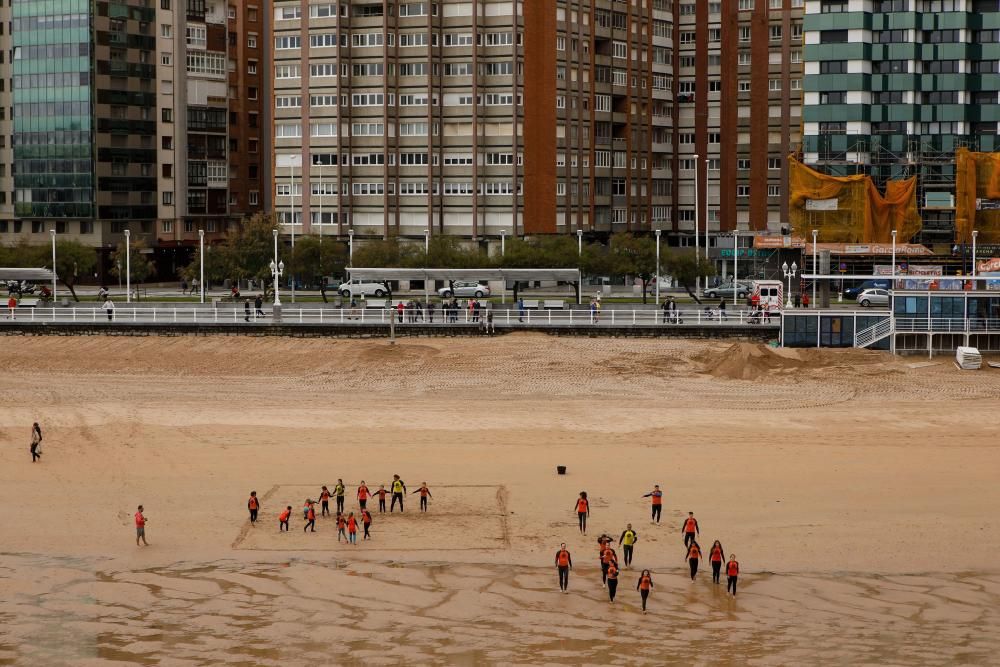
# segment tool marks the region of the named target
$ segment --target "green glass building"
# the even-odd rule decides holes
[[[806,163],[832,175],[870,174],[881,188],[888,179],[918,176],[918,202],[925,227],[918,240],[925,243],[949,243],[954,236],[954,151],[960,146],[979,151],[1000,150],[997,134],[1000,115],[1000,0],[807,0],[804,23],[803,157]]]

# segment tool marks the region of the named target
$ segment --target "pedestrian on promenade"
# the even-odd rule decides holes
[[[255,491],[251,491],[247,505],[249,512],[251,525],[253,526],[256,522],[260,505]]]
[[[651,522],[655,522],[659,526],[662,509],[662,492],[660,489],[659,485],[654,485],[653,491],[644,495],[643,497],[651,497]]]
[[[710,549],[710,562],[712,569],[712,573],[713,583],[718,584],[720,583],[720,575],[722,566],[725,560],[725,556],[723,548],[719,540],[715,540]]]
[[[726,312],[726,301],[724,297],[720,298],[719,308],[720,318],[723,320],[728,320]]]
[[[640,593],[642,606],[643,615],[647,613],[647,603],[648,597],[653,586],[650,570],[643,570],[637,583],[637,589]]]
[[[555,563],[557,567],[559,578],[559,584],[561,592],[568,593],[568,588],[569,572],[572,568],[571,554],[566,548],[566,544],[562,543],[555,557]]]
[[[736,597],[736,589],[739,572],[739,564],[736,558],[735,554],[731,554],[730,559],[727,565],[727,593],[731,593],[732,597]]]
[[[427,512],[428,504],[428,498],[432,497],[426,482],[423,482],[420,488],[413,492],[415,494],[420,493],[420,512]]]
[[[392,495],[390,506],[390,514],[394,511],[397,501],[398,501],[401,513],[404,511],[403,506],[406,489],[405,483],[400,479],[399,475],[394,475],[392,485],[391,483]]]
[[[251,310],[251,306],[249,298],[246,298],[244,303],[245,321],[249,322],[252,314]]]
[[[40,448],[42,440],[42,434],[38,422],[33,422],[30,449],[33,463],[41,458],[41,453]]]
[[[344,513],[345,493],[346,489],[342,479],[338,479],[337,485],[335,486],[334,493],[336,497],[337,511],[339,513]]]
[[[682,532],[684,536],[684,543],[686,547],[691,543],[695,541],[696,536],[700,535],[700,531],[697,520],[694,517],[693,512],[689,512],[689,516],[684,522],[682,526]]]
[[[586,533],[586,523],[590,513],[589,504],[586,491],[581,491],[578,500],[576,501],[575,510],[577,514],[580,532],[585,535]]]
[[[316,517],[314,503],[310,500],[307,506],[305,519],[306,523],[304,527],[304,533],[308,528],[311,532],[315,532],[315,523]]]
[[[12,294],[8,298],[9,319],[16,319],[15,315],[15,311],[18,303],[16,297]]]
[[[357,490],[357,497],[360,509],[365,511],[368,498],[371,498],[371,493],[363,480],[362,480]]]
[[[327,486],[323,485],[319,496],[321,503],[321,516],[325,516],[330,514],[329,507],[329,501],[331,494]]]
[[[140,538],[143,546],[148,546],[145,536],[145,526],[148,520],[146,518],[143,513],[144,509],[142,505],[139,505],[134,517],[136,529],[136,542],[137,546],[140,546]]]
[[[628,522],[626,530],[620,535],[619,543],[623,548],[624,565],[626,569],[630,567],[633,555],[634,544],[638,539],[638,535],[632,528],[632,524]]]
[[[376,493],[379,499],[379,513],[385,513],[386,509],[386,496],[388,492],[383,484],[381,485]]]
[[[255,312],[255,317],[265,317],[263,310],[262,311],[263,299],[259,293],[255,298],[254,302]]]
[[[292,510],[292,506],[286,506],[286,508],[279,516],[279,532],[283,531],[287,532],[289,529],[289,520]]]
[[[192,295],[199,292],[199,286],[200,284],[198,278],[193,278],[191,282],[191,293]]]
[[[690,567],[691,580],[694,581],[698,568],[699,560],[702,556],[700,546],[696,541],[693,540],[687,550],[686,558]]]
[[[115,309],[115,304],[109,296],[103,304],[102,308],[106,311],[108,321],[112,321]]]
[[[486,330],[487,334],[492,336],[496,333],[494,323],[494,314],[492,309],[487,309],[486,314]]]
[[[662,303],[661,307],[662,313],[662,323],[664,324],[668,323],[669,310],[669,306],[670,300],[666,298]]]
[[[358,523],[353,512],[350,512],[347,518],[348,539],[350,544],[356,545],[357,532],[358,528]]]
[[[370,538],[370,527],[372,523],[372,517],[370,512],[366,509],[362,509],[361,512],[362,522],[364,530],[364,539],[367,540]]]
[[[519,322],[524,322],[525,310],[523,297],[518,299],[518,304]]]

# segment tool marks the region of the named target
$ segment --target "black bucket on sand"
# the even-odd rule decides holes
[[[561,475],[565,475],[566,473],[566,466],[560,465],[561,466],[557,466],[557,474]]]

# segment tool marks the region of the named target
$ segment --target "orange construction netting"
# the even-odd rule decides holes
[[[964,148],[959,148],[956,152],[956,184],[955,243],[971,243],[973,229],[979,231],[978,242],[983,243],[1000,243],[1000,210],[977,210],[977,199],[1000,200],[1000,153],[991,153],[971,152]]]
[[[891,231],[897,230],[897,243],[907,243],[922,229],[922,221],[917,210],[916,193],[916,177],[888,182],[884,197],[868,175],[859,175],[844,177],[829,176],[804,165],[793,156],[788,157],[790,186],[789,217],[795,235],[808,239],[813,229],[819,230],[819,237],[823,242],[846,243],[891,243]],[[807,210],[807,200],[836,200],[836,206],[821,210]]]

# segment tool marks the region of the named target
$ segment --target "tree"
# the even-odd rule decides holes
[[[51,264],[50,254],[47,246],[29,245],[23,236],[15,246],[0,246],[0,266],[15,268],[37,268]],[[48,264],[45,263],[48,257]]]
[[[59,278],[70,291],[74,300],[79,302],[80,300],[75,291],[75,285],[79,275],[88,275],[96,269],[97,257],[96,249],[73,240],[56,240],[56,261],[55,270]]]
[[[648,286],[656,271],[656,244],[654,239],[648,236],[635,236],[629,233],[612,235],[610,243],[610,252],[617,272],[637,277],[641,280],[643,304],[647,303]]]
[[[124,278],[127,271],[135,283],[141,283],[154,272],[154,266],[149,257],[150,253],[143,253],[144,250],[148,250],[148,246],[143,239],[138,237],[130,241],[128,252],[130,256],[130,267],[126,257],[126,241],[121,241],[111,256],[112,264],[111,272],[115,277]]]
[[[266,285],[272,277],[270,264],[274,256],[274,238],[273,231],[278,225],[271,214],[258,213],[229,228],[225,239],[222,243],[206,247],[205,256],[205,276],[208,281],[220,281],[228,278],[236,280],[246,280],[252,278]],[[200,276],[200,253],[196,252],[193,261],[182,271],[185,277],[192,279]],[[284,251],[279,248],[279,261],[285,261]]]
[[[484,251],[477,245],[469,245],[452,236],[436,236],[429,239],[427,252],[415,253],[409,257],[409,264],[414,267],[449,268],[481,268],[489,265],[489,259]]]
[[[692,291],[692,287],[696,284],[699,277],[710,277],[715,275],[715,267],[711,262],[696,254],[695,250],[678,250],[667,253],[662,267],[684,287],[687,292],[698,304],[702,303],[697,294]]]
[[[348,251],[344,244],[333,239],[322,240],[317,236],[307,235],[297,239],[296,245],[291,251],[289,259],[286,263],[286,270],[291,274],[318,282],[325,303],[327,302],[326,287],[326,275],[342,276],[348,260]]]
[[[397,237],[367,241],[363,244],[356,244],[352,266],[371,268],[396,268],[410,265],[411,257],[416,253],[414,244],[402,244]]]

